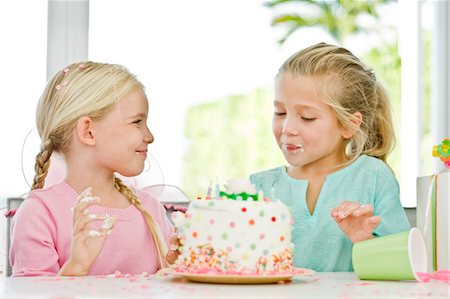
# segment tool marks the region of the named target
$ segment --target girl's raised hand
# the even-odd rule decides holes
[[[73,232],[71,256],[61,269],[59,274],[64,275],[87,275],[92,264],[102,249],[107,236],[111,233],[111,230],[117,220],[109,215],[101,214],[91,214],[87,213],[87,208],[100,202],[100,198],[92,196],[91,192],[91,188],[88,188],[81,193],[73,210]],[[96,221],[104,221],[98,229],[92,229],[90,224]]]
[[[332,209],[331,214],[332,217],[337,223],[341,229],[353,243],[373,238],[372,231],[377,227],[381,220],[380,216],[373,216],[374,209],[372,205],[362,205],[356,202],[344,201],[339,206]]]

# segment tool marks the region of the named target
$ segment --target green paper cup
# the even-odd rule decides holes
[[[411,230],[396,234],[389,235],[355,243],[353,247],[352,257],[354,270],[359,279],[368,280],[420,280],[416,272],[427,272],[427,257],[425,243],[422,235],[417,228],[412,228]]]

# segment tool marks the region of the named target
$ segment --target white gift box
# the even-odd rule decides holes
[[[426,243],[428,259],[428,273],[438,270],[450,270],[450,239],[449,235],[450,231],[450,170],[448,169],[436,175],[420,177],[417,178],[417,227],[422,233]]]

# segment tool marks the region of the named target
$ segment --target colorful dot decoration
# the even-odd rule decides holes
[[[279,219],[283,219],[287,217],[285,213],[282,213],[278,215],[273,215],[266,218],[272,223],[276,223]],[[204,221],[201,216],[195,213],[193,214],[187,214],[186,212],[185,217],[191,219],[196,222]],[[186,219],[184,223],[184,227],[179,229],[191,229],[193,222]],[[247,225],[252,226],[256,226],[257,219],[253,218],[249,218],[245,221],[247,221]],[[209,218],[208,220],[204,219],[212,226],[222,222],[218,222],[213,218]],[[239,222],[235,221],[231,221],[227,224],[229,228],[236,228]],[[263,208],[257,214],[261,217],[268,216]],[[263,233],[257,234],[260,241],[266,239],[266,235]],[[221,235],[221,239],[225,240],[229,238],[227,231]],[[241,207],[241,212],[248,212],[248,207]],[[198,236],[198,232],[192,232],[192,237],[197,238]],[[212,235],[209,235],[206,237],[208,241],[211,241],[213,237]],[[283,243],[286,237],[282,236],[278,238]]]
[[[278,209],[273,209],[264,202],[253,203],[244,201],[237,196],[233,209],[235,214],[233,218],[229,219],[206,213],[200,216],[194,211],[184,214],[185,219],[181,220],[180,231],[185,230],[184,237],[196,239],[193,244],[204,244],[209,247],[202,247],[197,249],[201,254],[196,256],[189,254],[194,248],[190,246],[185,248],[183,268],[188,269],[202,265],[199,269],[222,269],[234,271],[235,267],[239,267],[239,261],[229,259],[239,256],[245,260],[259,258],[257,268],[262,273],[279,269],[287,269],[292,264],[290,252],[273,253],[273,241],[280,242],[278,246],[285,244],[290,245],[285,240],[290,240],[291,228],[287,231],[283,230],[277,233],[268,228],[280,225],[285,225],[288,220],[293,220],[289,214]],[[202,203],[200,202],[194,206],[198,208],[213,207],[221,208],[224,203],[213,199]],[[217,244],[223,244],[221,249],[214,249],[212,240],[218,240]],[[245,232],[242,236],[249,236],[248,241],[244,241],[247,237],[236,237],[236,233],[242,233],[236,227]],[[177,266],[181,263],[177,261]]]

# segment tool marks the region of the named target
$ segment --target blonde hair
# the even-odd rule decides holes
[[[293,76],[298,75],[316,77],[320,83],[320,94],[324,100],[333,110],[341,126],[354,130],[353,136],[345,141],[343,151],[350,163],[357,159],[362,153],[385,161],[395,143],[395,139],[392,121],[390,102],[386,91],[377,80],[373,71],[362,63],[358,58],[345,48],[323,43],[319,43],[299,51],[286,60],[280,68],[276,78],[285,74]],[[363,115],[361,125],[357,126],[353,121],[355,112],[359,112]]]
[[[36,117],[37,130],[41,139],[41,148],[36,157],[35,168],[35,175],[31,190],[43,188],[50,164],[50,157],[54,150],[63,153],[67,151],[70,140],[79,118],[83,116],[88,116],[94,121],[102,119],[106,114],[112,110],[117,102],[131,92],[139,88],[144,89],[143,85],[139,82],[135,76],[124,67],[120,65],[90,62],[82,62],[73,64],[56,73],[46,86],[37,106]],[[162,234],[158,225],[151,215],[144,209],[141,202],[133,190],[124,184],[119,179],[115,177],[115,187],[120,192],[137,208],[142,212],[156,245],[161,267],[167,267],[165,256],[167,249]]]

